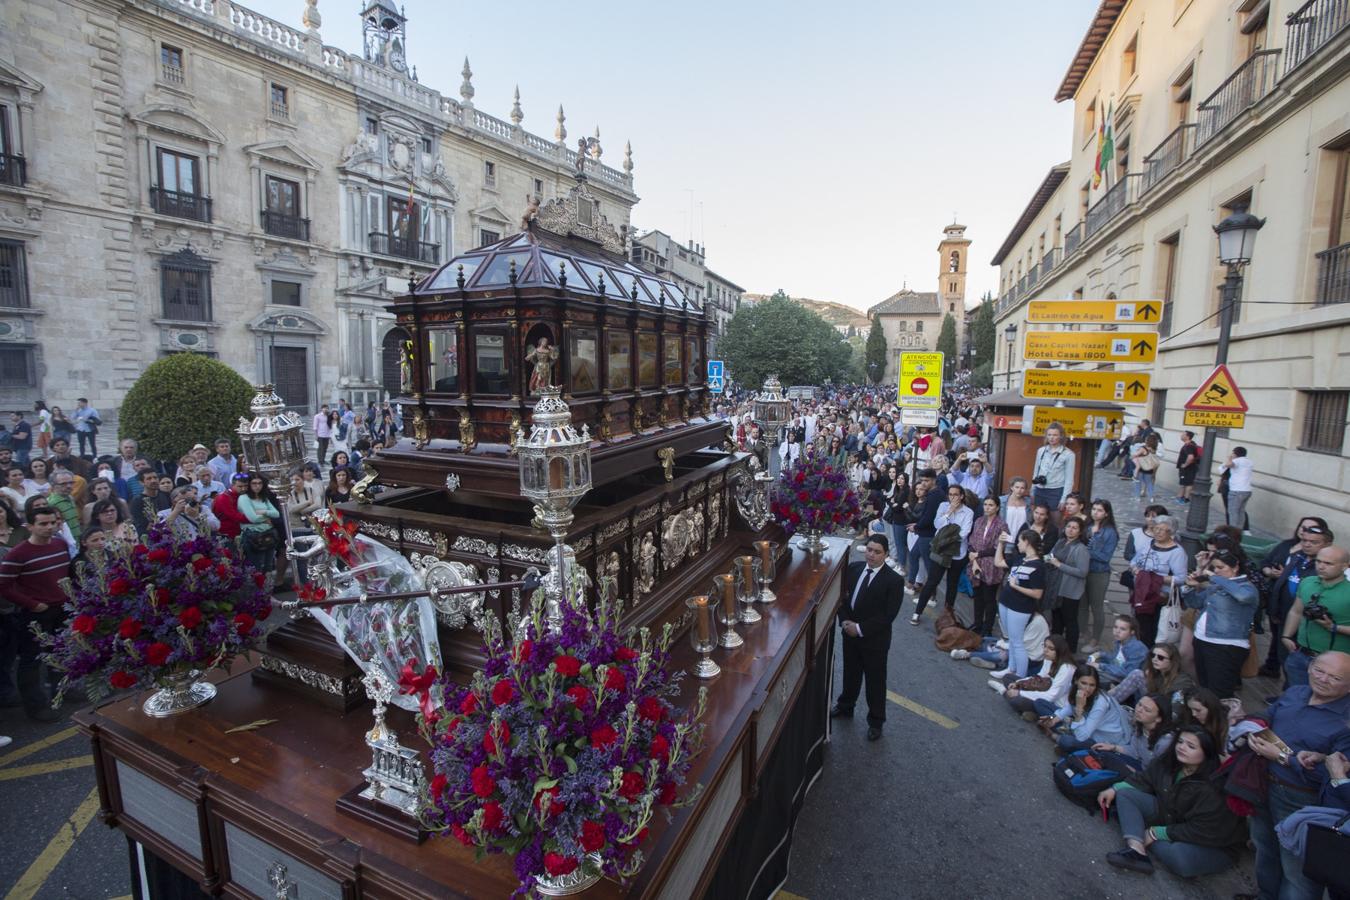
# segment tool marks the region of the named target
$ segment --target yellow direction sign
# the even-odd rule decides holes
[[[1160,321],[1163,304],[1157,300],[1124,301],[1114,300],[1048,300],[1044,301],[1031,301],[1028,305],[1027,321],[1034,323],[1070,323],[1119,324],[1155,324]]]
[[[1217,428],[1245,428],[1245,413],[1240,412],[1201,410],[1192,410],[1188,409],[1183,411],[1183,424],[1187,426]]]
[[[1058,407],[1026,406],[1023,410],[1023,434],[1044,435],[1047,428],[1053,423],[1060,424],[1067,438],[1116,439],[1119,435],[1122,423],[1121,414],[1096,410]]]
[[[1146,373],[1039,369],[1026,369],[1023,375],[1022,394],[1027,397],[1062,400],[1071,399],[1143,404],[1148,401],[1151,375]]]
[[[1230,371],[1225,364],[1219,364],[1201,384],[1184,405],[1184,410],[1209,412],[1245,413],[1249,408]],[[1215,426],[1219,427],[1241,427],[1239,426]]]
[[[898,394],[898,403],[903,408],[940,409],[943,386],[944,352],[906,352],[901,354]]]
[[[1024,359],[1031,360],[1075,361],[1151,364],[1157,357],[1157,333],[1152,331],[1120,332],[1091,332],[1067,331],[1063,332],[1027,332],[1024,341]]]

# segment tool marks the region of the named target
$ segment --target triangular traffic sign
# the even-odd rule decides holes
[[[1185,410],[1216,412],[1247,412],[1249,408],[1230,371],[1225,364],[1219,364],[1210,374],[1184,405]]]

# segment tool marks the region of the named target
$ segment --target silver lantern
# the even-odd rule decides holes
[[[301,417],[284,409],[284,402],[276,393],[272,384],[264,384],[256,387],[257,392],[250,404],[251,419],[240,417],[238,430],[242,454],[248,473],[261,475],[271,488],[281,506],[281,520],[285,529],[287,553],[292,550],[292,535],[285,505],[290,489],[289,481],[290,473],[302,464],[305,458],[305,441]]]
[[[777,375],[770,375],[766,379],[753,404],[753,413],[755,421],[759,423],[769,446],[769,473],[772,479],[777,480],[782,467],[778,451],[782,430],[790,418],[791,403],[784,395]]]

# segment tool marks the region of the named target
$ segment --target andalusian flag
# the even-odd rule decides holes
[[[1109,164],[1114,156],[1114,130],[1111,124],[1113,109],[1113,104],[1108,109],[1107,113],[1099,125],[1098,136],[1098,145],[1094,170],[1093,188],[1100,187],[1103,179],[1107,175]]]
[[[410,180],[408,196],[404,211],[402,224],[403,238],[407,241],[411,236],[412,222],[412,218],[415,207],[415,194],[414,196],[415,182],[410,175]]]

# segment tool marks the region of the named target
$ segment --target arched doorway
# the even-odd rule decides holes
[[[406,330],[400,327],[394,327],[383,338],[381,355],[382,365],[382,373],[381,382],[387,397],[391,400],[400,396],[402,392],[400,388],[400,348],[403,342],[410,340],[410,336]]]

